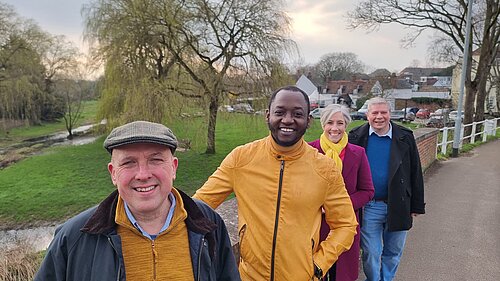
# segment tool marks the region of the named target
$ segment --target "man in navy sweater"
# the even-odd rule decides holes
[[[369,100],[367,115],[368,123],[353,129],[349,133],[349,142],[364,147],[366,151],[371,170],[375,193],[374,199],[365,205],[361,225],[361,241],[363,269],[368,281],[392,280],[395,276],[404,248],[407,232],[412,227],[413,217],[425,212],[423,176],[417,147],[412,131],[390,121],[390,105],[384,98],[376,97]]]

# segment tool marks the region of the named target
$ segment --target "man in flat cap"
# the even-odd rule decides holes
[[[69,220],[58,228],[35,280],[215,280],[240,280],[225,224],[217,213],[200,201],[192,199],[181,191],[173,187],[178,161],[174,154],[177,147],[177,140],[171,130],[163,125],[144,121],[136,121],[114,129],[104,141],[104,146],[111,155],[111,162],[107,165],[113,184],[118,188],[97,206],[83,212]]]

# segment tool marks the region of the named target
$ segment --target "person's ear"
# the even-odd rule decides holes
[[[107,168],[108,166],[108,170],[110,174],[110,175],[113,185],[117,185],[116,181],[116,176],[113,164],[111,163],[113,162],[109,162]]]
[[[174,181],[176,178],[176,173],[178,166],[178,158],[173,156],[172,157],[172,163],[171,161],[172,169],[172,175]]]

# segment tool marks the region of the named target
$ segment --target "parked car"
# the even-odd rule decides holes
[[[405,113],[404,111],[396,110],[391,112],[390,119],[394,121],[401,121],[401,122],[406,120],[408,121],[412,121],[415,119],[415,115],[411,112],[408,112],[405,118]]]
[[[430,117],[437,116],[441,116],[449,114],[450,110],[449,108],[442,108],[438,109],[432,113],[430,113]]]
[[[234,111],[234,108],[232,106],[228,105],[222,105],[219,107],[219,111],[232,112]]]
[[[401,111],[408,113],[410,112],[414,114],[416,114],[419,110],[419,108],[415,107],[409,107],[401,109]]]
[[[323,108],[316,108],[309,113],[311,117],[316,118],[314,119],[319,119],[321,116],[321,114],[323,110]]]
[[[440,128],[444,127],[444,123],[443,118],[442,116],[432,116],[426,121],[425,126],[428,127],[436,128]]]
[[[414,121],[416,117],[415,118],[415,113],[411,112],[408,112],[406,115],[406,119],[412,121]]]
[[[456,120],[458,113],[458,111],[451,111],[449,115],[449,120],[454,122]],[[461,119],[462,121],[464,117],[464,112],[462,111],[460,115]]]
[[[423,109],[419,109],[419,110],[416,114],[416,118],[422,119],[426,119],[430,117],[430,111],[429,109],[421,108]]]
[[[313,102],[310,103],[310,109],[313,110],[319,107],[318,102],[313,101]]]
[[[350,113],[350,116],[352,120],[367,120],[366,113],[358,111],[354,111]]]
[[[241,113],[254,113],[254,110],[250,104],[246,103],[241,103],[233,105],[234,112]]]

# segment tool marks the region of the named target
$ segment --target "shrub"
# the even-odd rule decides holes
[[[14,242],[11,246],[2,245],[0,248],[0,281],[18,281],[33,280],[35,274],[39,268],[43,257],[43,253],[34,251],[33,247],[29,243],[18,240]]]

